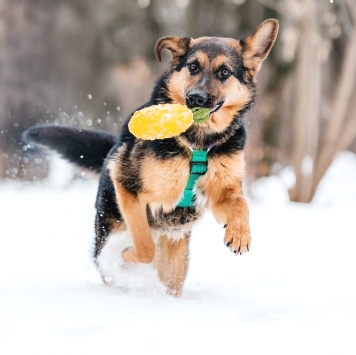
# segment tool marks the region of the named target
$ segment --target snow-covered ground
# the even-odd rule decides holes
[[[249,253],[235,257],[223,244],[223,228],[217,225],[209,213],[195,229],[191,241],[191,263],[182,299],[173,299],[165,296],[149,266],[128,270],[122,276],[121,287],[116,288],[103,286],[91,259],[96,182],[77,182],[64,186],[54,181],[33,185],[21,185],[9,182],[0,184],[0,354],[7,354],[160,354],[336,354],[356,354],[355,332],[356,328],[356,156],[346,152],[336,162],[324,181],[314,203],[309,205],[288,203],[280,178],[271,178],[259,181],[254,190],[254,199],[250,201],[252,237],[252,247]]]

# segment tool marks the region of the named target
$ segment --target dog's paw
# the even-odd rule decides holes
[[[132,247],[127,247],[129,248],[125,248],[122,252],[122,258],[124,262],[139,263],[149,264],[153,261],[155,254],[155,249],[145,249],[144,252],[138,253],[136,249]]]
[[[245,252],[249,251],[250,247],[251,241],[250,229],[248,223],[236,222],[231,222],[226,225],[226,230],[224,240],[225,245],[229,248],[231,252],[235,253],[236,255],[245,253]]]
[[[136,263],[138,262],[137,257],[135,251],[133,247],[128,247],[123,250],[121,255],[124,262],[129,262]]]

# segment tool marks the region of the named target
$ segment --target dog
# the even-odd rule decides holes
[[[129,131],[127,121],[118,137],[100,131],[80,129],[62,126],[39,126],[29,128],[24,134],[24,142],[49,147],[77,166],[100,175],[96,205],[94,257],[105,281],[106,276],[100,269],[100,254],[110,235],[125,230],[130,234],[133,246],[123,250],[121,256],[125,263],[154,263],[159,277],[170,295],[177,297],[181,295],[188,268],[189,240],[192,228],[202,215],[205,209],[211,210],[218,223],[225,227],[224,243],[229,250],[237,255],[249,251],[251,242],[248,206],[242,192],[242,183],[245,171],[244,154],[246,135],[244,116],[254,102],[256,94],[256,75],[275,42],[279,27],[278,20],[268,19],[261,24],[251,36],[240,40],[217,37],[203,37],[195,39],[186,37],[164,37],[157,42],[155,49],[156,57],[160,62],[162,50],[171,51],[170,66],[157,82],[149,101],[140,108],[166,103],[175,103],[185,105],[189,108],[197,107],[210,108],[209,119],[202,124],[192,124],[188,130],[172,138],[152,140],[137,139]],[[193,203],[183,207],[179,205],[193,165],[191,152],[195,150],[207,152],[206,170],[197,179],[193,189]]]

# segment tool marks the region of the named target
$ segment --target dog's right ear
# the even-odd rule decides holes
[[[191,39],[187,37],[164,37],[157,42],[155,49],[156,58],[160,61],[161,61],[161,54],[163,50],[163,49],[167,49],[171,52],[172,56],[172,64],[176,64],[181,56],[185,54],[189,47],[189,45],[191,41]]]

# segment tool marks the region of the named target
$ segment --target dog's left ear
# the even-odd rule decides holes
[[[171,51],[172,57],[172,63],[173,65],[177,63],[180,57],[185,54],[189,47],[189,46],[191,39],[187,37],[164,37],[157,42],[155,49],[155,53],[158,60],[159,61],[161,61],[161,54],[163,50],[163,49],[167,49]]]
[[[245,67],[251,70],[256,74],[259,70],[263,61],[268,55],[276,39],[278,33],[279,25],[278,21],[274,19],[268,19],[263,22],[251,36],[247,38],[240,41],[240,43],[243,47],[243,62]]]

